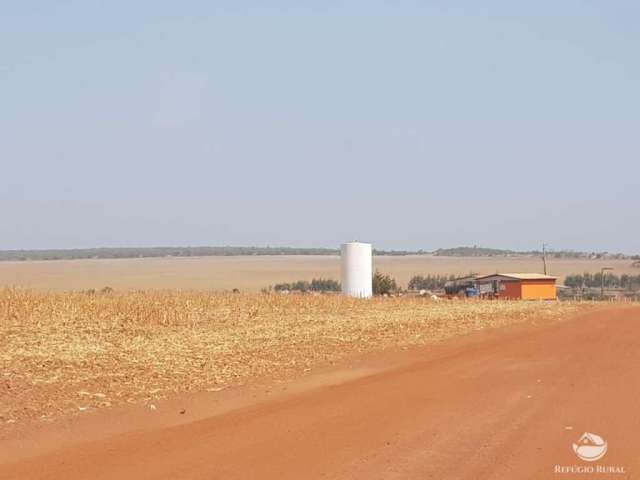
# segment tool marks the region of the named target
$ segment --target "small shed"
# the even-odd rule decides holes
[[[482,276],[476,278],[476,282],[481,293],[488,293],[498,298],[505,299],[521,299],[554,300],[557,298],[556,289],[556,277],[535,273],[498,273],[490,275]]]

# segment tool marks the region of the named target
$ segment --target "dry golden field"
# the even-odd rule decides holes
[[[160,289],[230,290],[237,288],[243,291],[254,292],[275,283],[324,277],[339,279],[339,258],[335,256],[239,256],[233,257],[170,258],[79,260],[24,262],[0,262],[0,286],[18,286],[37,290],[58,291],[97,289],[109,286],[117,290]],[[374,257],[375,267],[394,276],[404,287],[414,274],[467,274],[472,271],[479,274],[489,274],[497,272],[542,272],[542,261],[535,257],[443,257],[423,255],[419,256],[392,257],[388,256]],[[631,267],[631,260],[595,260],[549,259],[549,272],[562,278],[568,274],[588,272],[596,273],[604,266],[612,266],[615,274],[629,273],[640,274],[640,269]]]
[[[31,420],[50,420],[71,414],[120,404],[146,402],[175,392],[196,391],[214,391],[259,376],[273,377],[300,373],[312,367],[329,363],[346,355],[437,341],[476,330],[533,320],[557,321],[578,310],[593,308],[590,304],[527,302],[434,301],[419,297],[379,298],[364,301],[338,296],[209,293],[190,291],[149,291],[96,293],[49,293],[3,288],[0,293],[0,429]]]

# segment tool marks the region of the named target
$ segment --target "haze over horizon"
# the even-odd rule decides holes
[[[372,242],[377,249],[431,250],[466,245],[533,251],[546,241],[552,249],[640,253],[640,234],[640,59],[639,2],[537,2],[530,4],[491,1],[447,4],[434,1],[274,2],[142,2],[115,1],[22,2],[4,6],[0,24],[0,103],[0,154],[2,168],[0,250],[29,249],[211,245],[334,247],[350,239]]]

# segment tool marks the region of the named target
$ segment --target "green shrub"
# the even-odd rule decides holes
[[[318,292],[336,292],[341,290],[341,283],[332,279],[321,279],[323,278],[315,279],[315,278],[310,282],[302,280],[291,283],[282,283],[274,285],[273,289],[276,291],[294,291],[305,292],[309,291]]]
[[[398,291],[397,283],[390,275],[384,274],[376,270],[372,280],[373,285],[373,294],[378,295],[389,294]]]

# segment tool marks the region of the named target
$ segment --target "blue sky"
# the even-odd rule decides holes
[[[640,54],[640,2],[459,2],[399,1],[333,2],[119,2],[17,2],[4,6],[0,22],[0,153],[2,171],[0,239],[1,249],[173,245],[261,245],[332,246],[349,239],[368,240],[380,248],[433,248],[472,244],[521,249],[538,248],[544,240],[554,248],[640,252]]]

